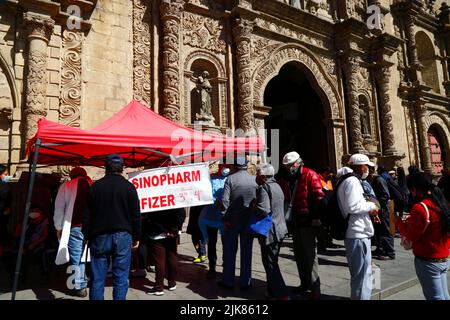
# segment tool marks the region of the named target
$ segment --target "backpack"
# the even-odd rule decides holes
[[[396,211],[400,208],[402,208],[402,210],[407,206],[408,202],[408,196],[400,187],[397,182],[392,179],[388,179],[387,183],[389,192],[392,200],[394,200]]]
[[[348,227],[349,214],[345,219],[342,213],[338,204],[337,191],[340,185],[349,177],[356,176],[353,172],[346,174],[340,178],[334,190],[327,192],[325,198],[323,198],[322,203],[323,213],[321,219],[322,223],[330,228],[330,234],[332,238],[337,240],[341,240],[345,239],[345,235]]]

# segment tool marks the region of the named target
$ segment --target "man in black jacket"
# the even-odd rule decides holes
[[[104,286],[108,268],[108,262],[112,256],[113,290],[113,300],[125,300],[128,288],[128,280],[131,258],[131,249],[139,246],[141,228],[139,199],[135,187],[122,176],[123,168],[123,160],[121,156],[114,154],[107,157],[105,164],[106,173],[104,177],[93,184],[89,193],[83,221],[83,233],[90,243],[91,257],[91,287],[89,296],[91,300],[104,300]]]
[[[368,179],[370,182],[377,199],[380,204],[380,209],[378,214],[380,222],[374,224],[376,245],[376,249],[373,254],[373,258],[381,260],[391,260],[395,259],[394,238],[390,231],[390,222],[389,201],[391,197],[390,194],[388,184],[382,176],[374,174],[374,167],[369,167],[369,175]]]

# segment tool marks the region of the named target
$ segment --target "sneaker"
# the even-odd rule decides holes
[[[145,294],[151,295],[160,296],[164,295],[164,291],[157,291],[155,290],[157,289],[153,288],[148,292]]]
[[[205,255],[203,255],[196,257],[193,261],[193,263],[201,263],[205,262],[207,258],[206,257]]]
[[[384,255],[380,255],[373,258],[384,261],[393,260],[396,258],[394,257],[392,257]]]
[[[75,296],[83,298],[87,297],[87,289],[85,288],[77,290],[73,290],[73,296]]]
[[[169,291],[175,291],[177,288],[177,286],[175,285],[173,286],[168,288]]]
[[[137,278],[145,278],[147,274],[146,270],[144,269],[137,269],[139,270],[135,270],[131,272],[130,273],[130,277]]]
[[[151,265],[149,266],[147,266],[146,271],[150,273],[150,272],[155,273],[156,267]]]

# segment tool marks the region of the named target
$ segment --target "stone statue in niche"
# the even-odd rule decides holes
[[[212,113],[212,104],[211,102],[212,86],[209,81],[208,76],[209,78],[209,71],[203,71],[201,75],[197,77],[196,82],[196,90],[199,95],[201,104],[200,109],[200,113],[196,113],[196,121],[200,121],[205,124],[215,126],[215,119]]]
[[[361,132],[364,138],[370,138],[371,136],[370,132],[369,125],[368,115],[365,108],[364,109],[364,105],[360,105],[359,111],[361,128]]]

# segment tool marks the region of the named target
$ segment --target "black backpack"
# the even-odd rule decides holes
[[[321,218],[322,223],[330,228],[330,234],[332,238],[337,240],[341,240],[345,239],[345,235],[348,227],[349,214],[346,218],[344,218],[339,206],[338,202],[337,193],[338,188],[342,183],[342,182],[348,178],[356,175],[352,172],[341,177],[333,191],[327,192],[326,196],[323,201],[323,214]]]
[[[403,191],[395,180],[391,179],[390,178],[387,182],[388,188],[390,195],[391,199],[394,200],[394,204],[397,212],[398,208],[404,208],[407,206],[408,202],[408,194],[407,194]]]

